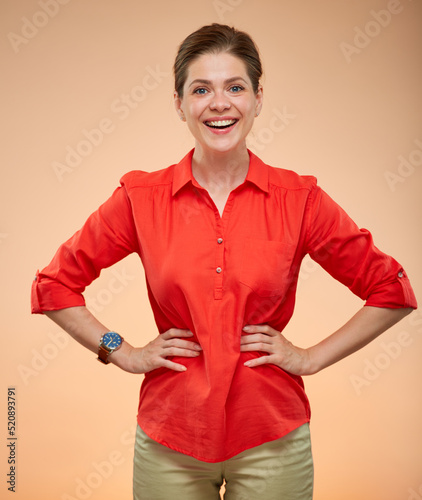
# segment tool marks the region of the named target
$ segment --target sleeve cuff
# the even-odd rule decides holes
[[[409,280],[404,270],[400,269],[397,274],[397,279],[395,280],[387,286],[380,287],[379,290],[373,291],[364,305],[369,306],[391,308],[409,308],[417,309],[417,301]]]
[[[45,277],[41,278],[38,270],[32,283],[31,294],[31,314],[41,314],[45,311],[64,309],[64,308],[80,306],[85,306],[85,300],[82,294],[73,291],[64,285]]]

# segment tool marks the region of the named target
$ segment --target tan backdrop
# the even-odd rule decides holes
[[[204,24],[220,21],[250,32],[261,49],[265,71],[265,106],[255,124],[249,145],[266,163],[317,176],[320,184],[361,226],[371,229],[378,246],[404,264],[419,298],[422,290],[420,259],[421,238],[422,120],[422,50],[422,4],[415,0],[304,1],[192,0],[144,2],[132,0],[2,0],[1,5],[2,102],[3,130],[0,234],[2,327],[0,415],[0,497],[30,500],[131,499],[132,450],[140,376],[129,375],[112,366],[106,368],[44,317],[29,314],[29,289],[36,269],[46,266],[55,251],[114,190],[122,174],[131,169],[156,170],[177,162],[193,145],[192,138],[173,110],[171,68],[178,44],[188,34]],[[313,411],[312,426],[316,500],[402,500],[422,498],[421,370],[422,314],[415,312],[359,353],[305,380]],[[104,273],[86,292],[88,303],[101,320],[137,345],[144,345],[157,334],[146,296],[143,272],[137,256],[131,256]],[[334,331],[360,307],[360,301],[310,261],[305,261],[300,281],[296,314],[284,333],[299,346],[308,346]],[[17,434],[8,440],[8,387],[16,398]],[[10,466],[15,466],[16,493],[9,492]]]

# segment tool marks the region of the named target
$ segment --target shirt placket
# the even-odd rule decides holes
[[[215,267],[213,272],[215,273],[214,280],[214,300],[221,300],[223,297],[223,283],[225,271],[224,263],[225,247],[226,242],[225,239],[225,232],[224,228],[227,226],[234,200],[235,193],[231,192],[226,203],[222,217],[209,194],[205,189],[199,188],[197,192],[203,196],[209,206],[213,209],[215,217],[215,235],[214,239],[215,249]]]
[[[236,195],[236,191],[232,191],[230,194],[226,203],[222,217],[220,215],[217,209],[215,207],[216,225],[215,241],[216,249],[215,253],[216,257],[216,266],[215,273],[216,271],[214,290],[214,300],[221,300],[223,297],[223,286],[224,276],[227,271],[225,267],[225,255],[228,223],[233,206]]]
[[[214,300],[221,300],[223,293],[224,257],[225,245],[225,241],[223,235],[223,230],[222,223],[221,219],[217,221],[216,230],[216,237],[215,241],[216,249],[216,264],[214,286]]]

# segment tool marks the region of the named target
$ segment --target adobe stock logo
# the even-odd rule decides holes
[[[265,147],[273,141],[277,133],[284,131],[290,124],[292,120],[296,119],[297,115],[287,112],[286,106],[282,106],[282,111],[276,108],[272,108],[272,115],[269,122],[269,127],[262,128],[257,132],[252,131],[247,138],[248,147],[253,151],[257,153],[265,149]]]
[[[363,28],[356,26],[353,28],[355,32],[353,43],[341,42],[339,46],[348,64],[350,64],[353,56],[361,53],[364,49],[370,45],[373,39],[380,35],[383,29],[387,28],[392,23],[392,16],[400,13],[404,10],[404,6],[400,2],[400,0],[390,0],[387,4],[386,9],[382,9],[378,11],[372,10],[370,11],[371,19],[366,22]]]
[[[30,379],[37,376],[47,368],[52,361],[58,357],[60,353],[68,346],[70,338],[68,334],[61,330],[47,334],[51,342],[46,343],[41,347],[37,349],[33,348],[31,352],[31,358],[28,364],[19,364],[17,367],[18,372],[25,386],[29,385]]]
[[[128,453],[132,453],[133,448],[135,441],[135,435],[137,426],[133,425],[126,431],[122,434],[119,440],[119,449],[114,449],[99,461],[92,462],[90,469],[87,474],[82,477],[78,476],[74,478],[74,494],[63,493],[60,500],[88,500],[94,494],[99,492],[102,488],[105,489],[108,482],[112,480],[112,477],[118,469],[128,461]],[[96,498],[100,498],[98,495]]]
[[[409,500],[422,500],[422,483],[419,487],[418,491],[416,491],[412,488],[411,487],[408,489],[408,493],[411,495],[406,499]]]
[[[40,10],[37,10],[30,18],[26,17],[21,17],[22,23],[20,34],[8,32],[7,37],[15,53],[18,53],[22,46],[24,46],[28,44],[30,40],[36,37],[42,28],[46,26],[52,18],[55,18],[58,14],[62,5],[68,4],[71,0],[43,0],[38,3]]]
[[[234,11],[236,7],[240,5],[243,1],[244,0],[213,0],[213,6],[219,18],[220,22],[223,22],[225,18],[225,13]]]
[[[357,395],[360,396],[365,389],[382,376],[382,374],[392,366],[397,359],[404,355],[407,349],[412,346],[415,339],[408,331],[404,330],[398,333],[395,340],[383,341],[380,344],[380,351],[373,359],[365,358],[361,374],[350,374],[349,379]],[[407,324],[416,328],[417,333],[422,333],[422,318],[420,314],[413,312],[409,317]]]
[[[86,297],[86,305],[89,310],[95,313],[99,313],[112,302],[115,296],[125,290],[131,281],[135,280],[135,276],[128,274],[124,268],[120,270],[114,268],[110,273],[114,276],[109,280],[107,285],[103,288],[93,297],[90,295]]]
[[[417,167],[422,166],[422,141],[416,138],[413,141],[416,147],[406,157],[402,155],[397,156],[398,162],[397,171],[393,172],[388,170],[384,172],[385,179],[391,191],[395,193],[397,184],[401,184],[415,172]]]
[[[113,118],[106,116],[98,120],[97,125],[89,129],[83,128],[80,133],[81,137],[77,143],[73,144],[68,144],[65,148],[64,157],[64,161],[52,161],[51,166],[59,182],[63,181],[65,177],[81,165],[85,158],[89,157],[104,142],[105,138],[114,132],[118,127],[118,121],[114,117],[117,117],[121,122],[127,119],[149,95],[153,91],[170,75],[170,72],[161,70],[159,64],[155,64],[155,68],[147,65],[140,85],[135,85],[128,92],[123,92],[115,99],[110,104],[109,109],[114,116]]]

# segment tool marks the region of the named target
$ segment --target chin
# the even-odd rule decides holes
[[[229,153],[238,150],[241,145],[241,143],[237,141],[228,141],[224,143],[223,144],[223,141],[220,142],[216,141],[212,143],[207,142],[207,143],[203,145],[208,149],[219,153]]]

